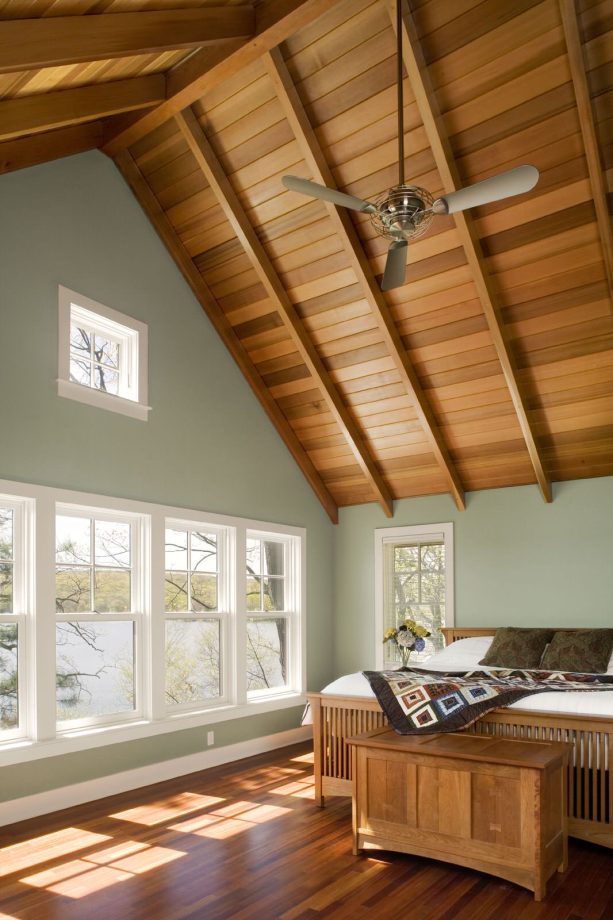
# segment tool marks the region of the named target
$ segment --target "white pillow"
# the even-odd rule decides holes
[[[479,662],[487,653],[493,641],[493,635],[462,639],[451,643],[444,649],[438,652],[425,662],[423,666],[429,668],[437,670],[469,670],[479,666]]]

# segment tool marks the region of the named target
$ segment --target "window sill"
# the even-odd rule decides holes
[[[59,396],[67,398],[98,408],[104,409],[135,418],[142,421],[147,421],[151,407],[126,398],[97,390],[59,378],[57,382]]]
[[[306,705],[306,697],[301,693],[289,692],[273,699],[255,700],[239,705],[228,704],[214,709],[171,715],[157,721],[140,719],[135,721],[109,726],[98,726],[66,732],[54,739],[38,742],[27,739],[13,740],[0,746],[0,766],[6,766],[125,742],[195,728],[269,712]]]

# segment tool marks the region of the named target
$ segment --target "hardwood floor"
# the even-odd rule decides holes
[[[569,871],[551,880],[547,899],[541,905],[533,902],[531,893],[505,882],[471,871],[400,854],[384,853],[376,857],[352,856],[350,801],[331,797],[325,810],[316,809],[312,800],[312,765],[308,745],[300,745],[0,829],[0,920],[98,920],[187,920],[313,920],[361,920],[491,920],[613,920],[613,852],[571,840]]]

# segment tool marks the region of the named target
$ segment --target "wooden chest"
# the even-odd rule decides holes
[[[571,745],[556,742],[546,743],[483,737],[463,733],[416,736],[399,736],[386,726],[348,740],[353,749],[353,820],[354,852],[372,849],[399,851],[454,863],[502,877],[534,891],[536,901],[544,897],[547,881],[556,870],[563,872],[567,865],[566,767]]]

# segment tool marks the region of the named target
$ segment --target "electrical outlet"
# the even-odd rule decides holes
[[[214,745],[215,741],[214,740],[214,731],[209,731],[207,734],[207,745],[210,746]]]

